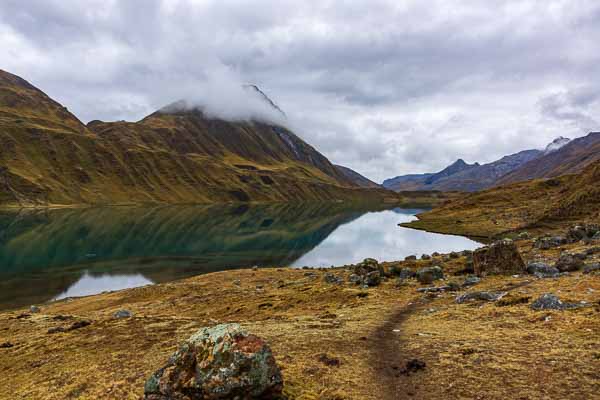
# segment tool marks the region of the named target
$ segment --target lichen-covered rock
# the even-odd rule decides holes
[[[559,259],[556,263],[555,266],[559,271],[564,272],[569,272],[576,271],[583,268],[584,262],[580,257],[576,257],[574,254],[564,253],[560,255]]]
[[[465,293],[456,297],[456,303],[461,304],[466,302],[475,300],[480,301],[489,301],[491,302],[499,300],[507,294],[507,292],[495,292],[479,291],[477,292],[473,292]]]
[[[383,266],[380,265],[377,260],[370,258],[366,258],[362,263],[356,264],[353,268],[354,275],[360,276],[360,281],[356,282],[368,286],[376,286],[380,284],[381,280],[384,275],[384,271]]]
[[[502,240],[485,247],[476,250],[473,254],[473,265],[474,271],[478,276],[495,275],[505,275],[520,274],[525,272],[525,264],[514,242],[510,240]]]
[[[384,274],[383,266],[379,265],[378,261],[372,258],[368,258],[359,263],[354,266],[354,273],[360,276],[364,276],[370,272],[377,271],[382,275]]]
[[[428,267],[422,268],[417,271],[416,276],[417,280],[422,284],[431,284],[436,280],[443,279],[444,275],[443,274],[443,270],[438,266],[434,266],[432,267]]]
[[[281,374],[270,349],[264,340],[241,329],[238,324],[224,324],[209,328],[203,328],[189,338],[169,360],[166,365],[154,373],[147,381],[145,387],[145,400],[182,400],[263,399],[268,400],[281,398],[283,382]]]
[[[545,278],[556,277],[561,273],[557,268],[542,262],[530,262],[527,266],[527,273],[534,275],[539,278]]]

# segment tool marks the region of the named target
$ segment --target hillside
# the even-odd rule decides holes
[[[205,116],[201,110],[173,107],[156,112],[137,122],[112,122],[92,121],[86,126],[65,108],[24,80],[7,72],[0,72],[0,206],[147,203],[206,203],[244,201],[360,200],[380,200],[385,197],[395,199],[394,195],[384,190],[363,190],[349,180],[320,153],[286,128],[258,121],[232,122]]]
[[[500,185],[522,181],[530,179],[555,177],[560,175],[579,172],[587,166],[597,160],[600,160],[600,132],[591,132],[587,136],[575,139],[568,142],[557,149],[526,163],[499,179],[496,184]]]
[[[347,167],[339,165],[335,165],[335,167],[346,179],[350,181],[354,184],[360,187],[367,188],[380,188],[382,186],[374,182],[357,172]]]
[[[403,226],[433,231],[483,237],[500,235],[509,231],[527,229],[533,231],[553,229],[562,229],[573,222],[583,220],[596,221],[600,220],[600,161],[596,161],[577,174],[568,174],[556,178],[533,180],[494,188],[459,198],[433,210],[419,215],[419,219]]]

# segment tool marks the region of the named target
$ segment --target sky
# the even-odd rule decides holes
[[[347,1],[225,0],[1,0],[0,5],[0,68],[25,78],[65,106],[86,123],[91,120],[137,120],[178,99],[209,102],[217,114],[236,119],[256,112],[256,105],[248,106],[237,88],[248,82],[259,86],[287,115],[286,125],[335,163],[347,166],[376,181],[402,174],[438,171],[460,157],[469,162],[490,162],[504,155],[531,148],[542,148],[556,136],[577,137],[600,128],[600,2],[583,0],[505,1],[391,0]]]

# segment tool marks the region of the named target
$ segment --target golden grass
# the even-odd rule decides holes
[[[331,285],[323,281],[324,270],[262,269],[219,272],[170,283],[57,302],[44,306],[42,312],[28,318],[14,319],[21,311],[0,314],[0,342],[10,341],[15,347],[0,350],[0,398],[31,399],[139,399],[145,379],[163,364],[179,343],[200,327],[223,322],[240,322],[244,327],[268,340],[283,371],[286,392],[291,399],[383,399],[402,398],[410,391],[412,398],[479,398],[492,399],[515,398],[593,398],[598,382],[600,322],[598,306],[600,299],[600,276],[577,273],[557,279],[536,280],[530,277],[490,277],[471,290],[510,290],[510,296],[534,298],[545,292],[555,292],[565,300],[585,301],[596,306],[563,312],[536,312],[519,302],[502,307],[491,303],[455,304],[454,294],[424,295],[417,292],[418,283],[411,281],[399,287],[390,279],[379,287],[363,290],[349,284]],[[72,315],[74,320],[89,319],[92,325],[67,333],[47,334],[49,328],[69,325],[72,321],[55,321],[56,315]],[[428,364],[425,370],[407,376],[397,373],[408,359],[420,358]],[[463,257],[443,264],[449,280],[461,281],[452,274],[465,266]],[[386,268],[395,265],[415,268],[440,262],[432,260],[386,263]],[[112,314],[122,307],[132,311],[136,317],[122,320],[113,319]],[[340,360],[340,367],[328,366],[317,360],[320,353]],[[528,241],[521,244],[526,257],[536,257]],[[350,271],[336,268],[335,273],[348,278]],[[557,255],[556,251],[542,254],[550,258]]]

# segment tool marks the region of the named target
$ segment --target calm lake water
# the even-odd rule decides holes
[[[476,248],[480,244],[463,237],[430,233],[398,227],[398,223],[413,220],[419,209],[400,209],[373,211],[336,204],[288,204],[265,206],[173,207],[135,208],[125,207],[9,212],[0,212],[0,308],[4,309],[42,303],[50,300],[158,283],[209,272],[254,266],[327,266],[354,263],[368,257],[392,261],[413,254],[451,251]]]

